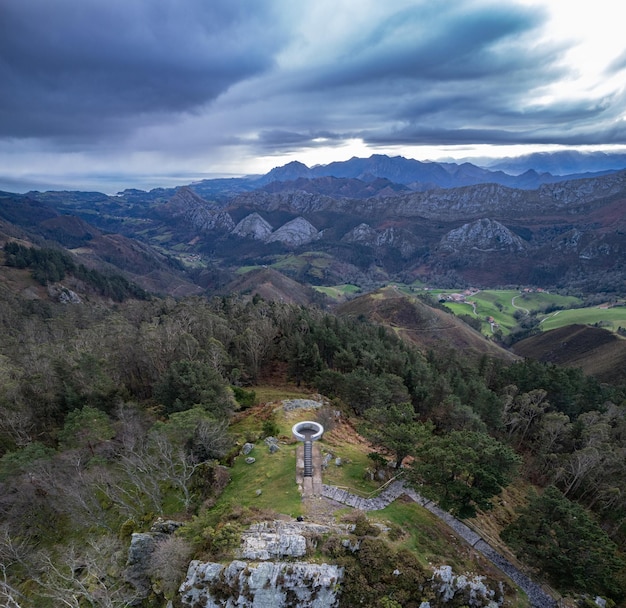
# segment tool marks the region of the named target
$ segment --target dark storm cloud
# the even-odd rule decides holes
[[[215,171],[216,164],[241,173],[258,158],[324,149],[329,152],[363,143],[371,148],[401,146],[471,146],[477,144],[626,144],[625,95],[621,78],[626,67],[626,52],[583,83],[568,55],[578,40],[549,35],[553,17],[549,3],[521,3],[514,0],[393,0],[318,0],[308,3],[289,0],[0,0],[0,165],[6,173],[133,172]]]
[[[258,147],[268,150],[277,149],[290,149],[294,147],[302,147],[311,148],[325,146],[332,142],[340,142],[350,137],[354,137],[355,134],[341,133],[335,133],[327,131],[307,132],[276,130],[269,131],[262,131],[259,135],[257,142]]]
[[[144,122],[173,113],[193,110],[214,99],[236,82],[267,69],[272,65],[274,52],[284,37],[275,27],[278,20],[271,3],[252,0],[84,0],[3,0],[0,8],[0,135],[17,137],[74,136],[79,138],[130,127],[129,121]]]
[[[541,22],[541,14],[527,9],[490,4],[444,3],[421,3],[391,15],[343,52],[333,66],[333,70],[314,83],[323,86],[343,86],[361,83],[399,80],[418,81],[432,81],[469,80],[487,76],[493,77],[527,65],[533,58],[529,57],[523,60],[514,43],[518,37],[535,29]]]
[[[270,107],[257,107],[267,126],[257,143],[265,148],[271,144],[284,148],[317,145],[319,131],[325,129],[335,134],[327,136],[329,140],[360,136],[368,143],[379,145],[543,142],[551,138],[571,139],[573,125],[600,117],[608,111],[601,100],[569,102],[541,106],[533,97],[534,93],[569,75],[562,59],[567,47],[561,42],[537,42],[547,15],[536,8],[489,2],[419,3],[388,15],[337,49],[331,61],[322,62],[277,75],[264,93],[276,100],[277,117]],[[592,134],[580,132],[581,144]],[[595,137],[602,136],[596,128]]]

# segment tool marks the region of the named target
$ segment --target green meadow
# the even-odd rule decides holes
[[[342,284],[344,285],[328,286],[314,286],[315,290],[324,294],[334,300],[343,300],[347,296],[358,294],[361,290],[358,286],[350,284]]]
[[[457,316],[466,315],[480,319],[482,333],[488,336],[493,334],[494,330],[498,330],[504,335],[509,334],[519,323],[520,315],[536,315],[540,322],[540,327],[545,331],[573,324],[598,325],[615,332],[621,327],[626,327],[626,306],[600,307],[596,306],[580,308],[582,302],[580,298],[544,292],[521,292],[517,290],[484,290],[466,296],[464,302],[448,301],[442,302],[445,307]],[[460,291],[450,290],[429,290],[427,293],[434,299],[440,301]],[[487,320],[492,319],[493,323]]]
[[[594,307],[556,311],[546,316],[541,323],[541,328],[546,331],[573,324],[597,325],[615,332],[620,328],[626,328],[626,306],[618,306],[610,308],[602,308]]]

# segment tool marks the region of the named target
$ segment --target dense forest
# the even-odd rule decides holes
[[[227,430],[234,414],[252,405],[255,385],[276,377],[320,392],[355,420],[360,432],[379,447],[379,456],[394,461],[398,468],[409,455],[408,476],[424,493],[461,518],[490,508],[492,498],[520,475],[537,489],[502,534],[508,544],[562,591],[596,593],[620,602],[626,594],[626,387],[602,385],[578,371],[526,361],[509,364],[486,358],[474,363],[457,351],[418,351],[387,330],[360,319],[342,318],[323,310],[249,297],[139,298],[129,290],[106,295],[117,303],[65,304],[19,297],[0,287],[0,597],[6,606],[125,606],[132,600],[132,591],[118,574],[130,532],[144,529],[157,517],[184,512],[198,522],[228,481],[228,465],[239,449]],[[184,564],[200,550],[193,535],[175,537],[163,546],[153,565],[166,591],[176,588]],[[9,263],[37,274],[61,269],[65,262],[51,254],[42,260],[17,247],[6,252]],[[225,542],[227,529],[214,525],[209,535],[215,549]],[[72,266],[63,272],[84,272]]]

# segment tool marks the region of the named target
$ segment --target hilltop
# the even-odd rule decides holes
[[[417,298],[406,296],[393,287],[388,287],[365,295],[357,297],[337,308],[337,315],[355,318],[365,318],[374,323],[390,329],[398,335],[419,347],[424,352],[433,349],[440,351],[451,349],[463,352],[465,356],[477,358],[484,355],[510,361],[516,358],[508,351],[487,339],[480,333],[444,309],[434,307]]]

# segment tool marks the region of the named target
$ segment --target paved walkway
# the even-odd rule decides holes
[[[301,486],[303,499],[322,496],[322,458],[319,443],[314,441],[312,444],[312,476],[305,476],[304,444],[300,443],[297,447],[296,452],[296,482]]]
[[[423,497],[413,489],[408,487],[402,481],[393,481],[378,497],[366,499],[350,493],[346,490],[334,486],[326,485],[321,485],[321,496],[363,511],[374,511],[382,509],[402,495],[406,495],[442,520],[477,551],[488,559],[526,593],[532,606],[539,608],[555,608],[557,604],[541,587],[521,572],[485,541],[481,536],[459,520],[440,508],[433,501]]]

